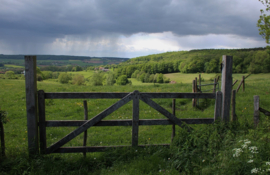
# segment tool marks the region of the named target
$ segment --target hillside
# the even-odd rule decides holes
[[[233,73],[266,73],[270,72],[270,59],[268,51],[264,48],[251,48],[249,49],[209,49],[195,50],[185,51],[169,52],[133,58],[119,64],[118,67],[120,72],[131,72],[135,70],[143,71],[150,74],[161,73],[171,73],[175,72],[190,73],[204,72],[209,73],[218,73],[220,70],[220,66],[222,55],[228,55],[233,56]],[[127,73],[128,76],[133,73]]]
[[[58,55],[37,55],[37,62],[38,66],[53,66],[51,65],[58,66],[73,65],[84,66],[114,64],[118,64],[129,59],[130,58],[110,57],[96,57],[78,56]],[[24,55],[6,55],[0,54],[0,63],[5,64],[13,64],[23,66],[24,64]]]

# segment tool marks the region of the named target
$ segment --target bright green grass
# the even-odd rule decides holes
[[[92,76],[94,73],[94,71],[86,70],[88,71],[84,71],[70,72],[72,71],[68,72],[67,73],[75,75],[77,74],[81,74],[82,75],[86,78]]]
[[[24,68],[24,66],[21,66],[9,64],[5,64],[4,66],[6,67],[13,68]]]
[[[68,173],[73,174],[78,174],[79,169],[85,169],[92,174],[133,174],[149,174],[151,169],[153,170],[152,174],[158,173],[160,169],[165,169],[168,174],[178,174],[172,168],[166,167],[166,163],[154,152],[142,149],[145,153],[136,155],[134,150],[120,151],[120,153],[87,153],[88,158],[83,162],[81,153],[71,154],[56,154],[46,156],[40,160],[43,167],[42,169],[36,168],[36,173],[41,174],[46,174],[49,172],[66,172],[66,164],[70,166],[74,166],[76,161],[82,162],[80,167],[68,168]],[[5,129],[6,151],[8,158],[7,165],[15,159],[11,165],[17,168],[17,175],[31,170],[30,165],[25,165],[29,160],[21,161],[15,158],[27,151],[27,132],[25,92],[25,87],[24,80],[6,80],[0,79],[0,105],[1,109],[7,111],[9,122],[4,125]],[[42,89],[46,92],[131,92],[135,90],[142,92],[191,92],[191,83],[165,84],[155,86],[152,84],[145,86],[145,84],[133,86],[85,86],[65,85],[49,81],[38,82],[38,90]],[[236,96],[236,113],[240,123],[244,123],[244,121],[253,122],[253,95],[260,95],[260,107],[270,110],[269,92],[270,80],[270,74],[259,74],[257,75],[252,75],[246,79],[246,88],[244,93],[241,88]],[[87,146],[131,145],[131,127],[119,127],[91,127],[88,131],[88,137]],[[46,100],[46,120],[82,120],[84,115],[83,112],[83,99],[56,99],[54,100]],[[155,144],[170,143],[171,131],[171,126],[139,126],[139,144]],[[208,101],[207,106],[200,106],[204,107],[204,111],[191,108],[191,99],[176,99],[176,116],[179,118],[213,118],[214,112],[214,100]],[[89,119],[93,117],[117,101],[116,99],[87,99],[89,114]],[[76,128],[59,127],[57,128],[47,128],[47,146],[51,145]],[[132,101],[125,105],[104,119],[105,120],[111,120],[132,119]],[[166,118],[140,100],[140,119],[162,119]],[[153,99],[160,105],[171,112],[172,99]],[[82,146],[83,140],[82,133],[64,146]],[[110,160],[116,160],[120,156],[131,156],[128,162],[106,163]],[[193,79],[197,74],[185,74]],[[241,79],[242,75],[238,74],[232,76]],[[199,128],[204,125],[191,125],[195,128]],[[262,121],[267,119],[264,115],[260,115]],[[176,132],[178,137],[179,127],[176,126]],[[94,169],[89,168],[89,164],[94,165]],[[239,82],[232,88],[236,90]],[[58,165],[54,168],[52,164]],[[148,163],[148,167],[143,165]]]

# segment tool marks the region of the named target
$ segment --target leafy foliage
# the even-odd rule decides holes
[[[58,81],[63,84],[67,84],[69,81],[70,80],[72,79],[70,75],[66,73],[62,72],[62,74],[61,72],[58,78]]]

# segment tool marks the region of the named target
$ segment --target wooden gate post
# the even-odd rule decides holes
[[[171,137],[171,141],[172,143],[175,136],[175,124],[173,124],[172,127],[172,133]],[[175,117],[175,97],[172,101],[172,113]]]
[[[133,104],[133,111],[132,128],[132,146],[138,146],[138,140],[139,124],[139,91],[136,90],[132,93],[134,93]]]
[[[259,102],[259,96],[255,95],[254,98],[254,123],[255,129],[259,123],[260,117]]]
[[[38,128],[37,101],[37,92],[36,71],[36,56],[25,56],[25,77],[26,97],[26,105],[27,113],[28,143],[28,147],[29,155],[39,154],[38,141]]]
[[[221,111],[222,120],[225,122],[229,122],[230,120],[230,108],[231,100],[232,82],[232,68],[233,58],[234,57],[230,56],[223,55],[222,61],[223,65],[222,70],[222,82],[221,89],[223,98],[222,99],[222,113]]]

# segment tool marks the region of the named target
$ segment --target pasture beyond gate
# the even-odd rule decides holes
[[[132,146],[148,146],[146,145],[138,145],[138,137],[139,125],[177,125],[181,127],[184,121],[187,124],[210,124],[219,118],[225,122],[229,121],[232,80],[232,57],[228,56],[223,56],[222,83],[222,90],[215,93],[140,93],[138,90],[130,93],[48,93],[41,90],[37,92],[36,79],[36,56],[25,56],[25,68],[26,72],[25,76],[26,84],[27,123],[28,129],[28,144],[29,154],[35,154],[39,153],[39,140],[40,142],[40,152],[46,154],[55,153],[90,152],[101,151],[107,148],[123,147],[124,146],[96,147],[89,147],[85,146],[79,147],[61,147],[91,127],[98,126],[132,126]],[[65,121],[46,121],[45,116],[45,99],[77,99],[121,99],[100,113],[89,120]],[[162,107],[152,100],[154,98],[187,98],[196,99],[205,98],[216,99],[215,104],[214,118],[194,119],[179,119],[174,115]],[[78,126],[78,128],[47,148],[46,142],[46,127],[62,127],[65,126]],[[132,100],[133,102],[133,116],[132,120],[111,120],[101,121],[107,116],[127,103]],[[156,110],[169,119],[139,120],[139,102],[142,101]],[[39,110],[39,118],[37,112]]]

